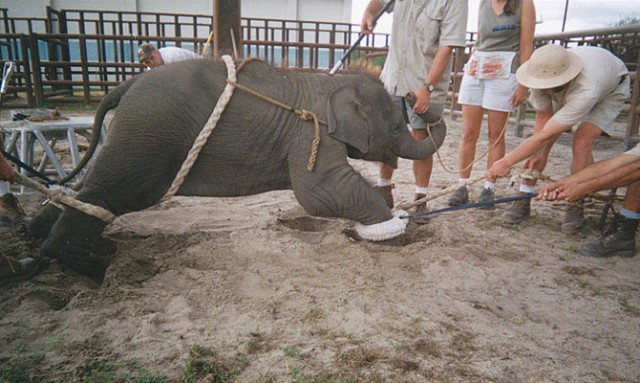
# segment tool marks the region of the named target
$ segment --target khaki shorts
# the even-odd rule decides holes
[[[412,130],[427,129],[427,122],[424,120],[414,112],[408,102],[405,101],[403,97],[391,95],[393,101],[397,106],[401,108],[406,122]],[[444,110],[444,105],[434,103],[430,103],[429,107],[429,111],[435,115],[442,117]]]
[[[613,136],[613,125],[615,120],[622,110],[625,103],[630,97],[630,77],[626,75],[617,88],[601,101],[595,105],[591,111],[581,119],[581,122],[588,122],[593,124],[608,134]],[[580,126],[579,122],[576,127]]]

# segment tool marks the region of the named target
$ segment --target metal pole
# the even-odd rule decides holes
[[[563,19],[562,28],[562,32],[566,31],[565,30],[567,16],[568,10],[569,0],[566,0],[565,2],[565,6]]]
[[[360,43],[365,36],[361,31],[357,39],[349,48],[343,55],[340,59],[329,72],[330,75],[334,75],[344,62]],[[388,11],[393,4],[395,0],[389,0],[385,5],[378,15],[374,18],[374,26],[377,21],[384,13]]]

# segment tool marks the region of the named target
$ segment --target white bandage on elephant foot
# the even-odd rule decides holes
[[[401,217],[406,217],[410,214],[403,210],[394,212],[394,217],[390,220],[370,225],[363,225],[357,222],[354,229],[361,238],[372,241],[381,241],[390,239],[398,236],[404,233],[408,222],[408,220]]]

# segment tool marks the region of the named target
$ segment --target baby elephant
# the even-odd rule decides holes
[[[176,194],[187,196],[243,196],[274,190],[292,189],[298,201],[310,215],[345,218],[356,221],[356,232],[365,239],[376,241],[392,238],[405,232],[406,220],[392,215],[380,193],[349,165],[347,157],[381,162],[397,167],[397,158],[422,159],[432,155],[446,135],[445,123],[435,124],[431,138],[419,142],[411,136],[400,109],[393,102],[378,79],[364,73],[335,75],[302,73],[274,68],[260,61],[249,61],[238,70],[237,83],[280,103],[276,104],[237,87],[212,133]],[[134,77],[107,94],[97,109],[91,146],[80,167],[86,163],[97,145],[104,116],[108,110],[116,108],[106,138],[83,182],[76,199],[106,209],[116,216],[147,208],[159,202],[172,183],[196,138],[207,122],[227,83],[227,67],[224,62],[206,59],[165,65]],[[109,263],[100,254],[115,250],[100,236],[108,223],[70,207],[61,212],[53,206],[44,209],[28,226],[32,234],[45,239],[43,249],[45,255],[58,259],[80,273],[101,277]],[[314,113],[320,122],[319,132],[315,132],[313,120],[304,119],[281,105]],[[315,139],[319,138],[316,158],[312,170],[308,165]]]

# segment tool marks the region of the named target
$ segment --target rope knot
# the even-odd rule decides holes
[[[302,119],[306,121],[311,120],[315,120],[315,116],[314,113],[303,109],[299,111],[300,113],[299,112],[301,119]]]
[[[61,204],[63,203],[63,199],[66,195],[63,188],[59,188],[55,189],[49,189],[48,197],[50,201],[56,204]]]

